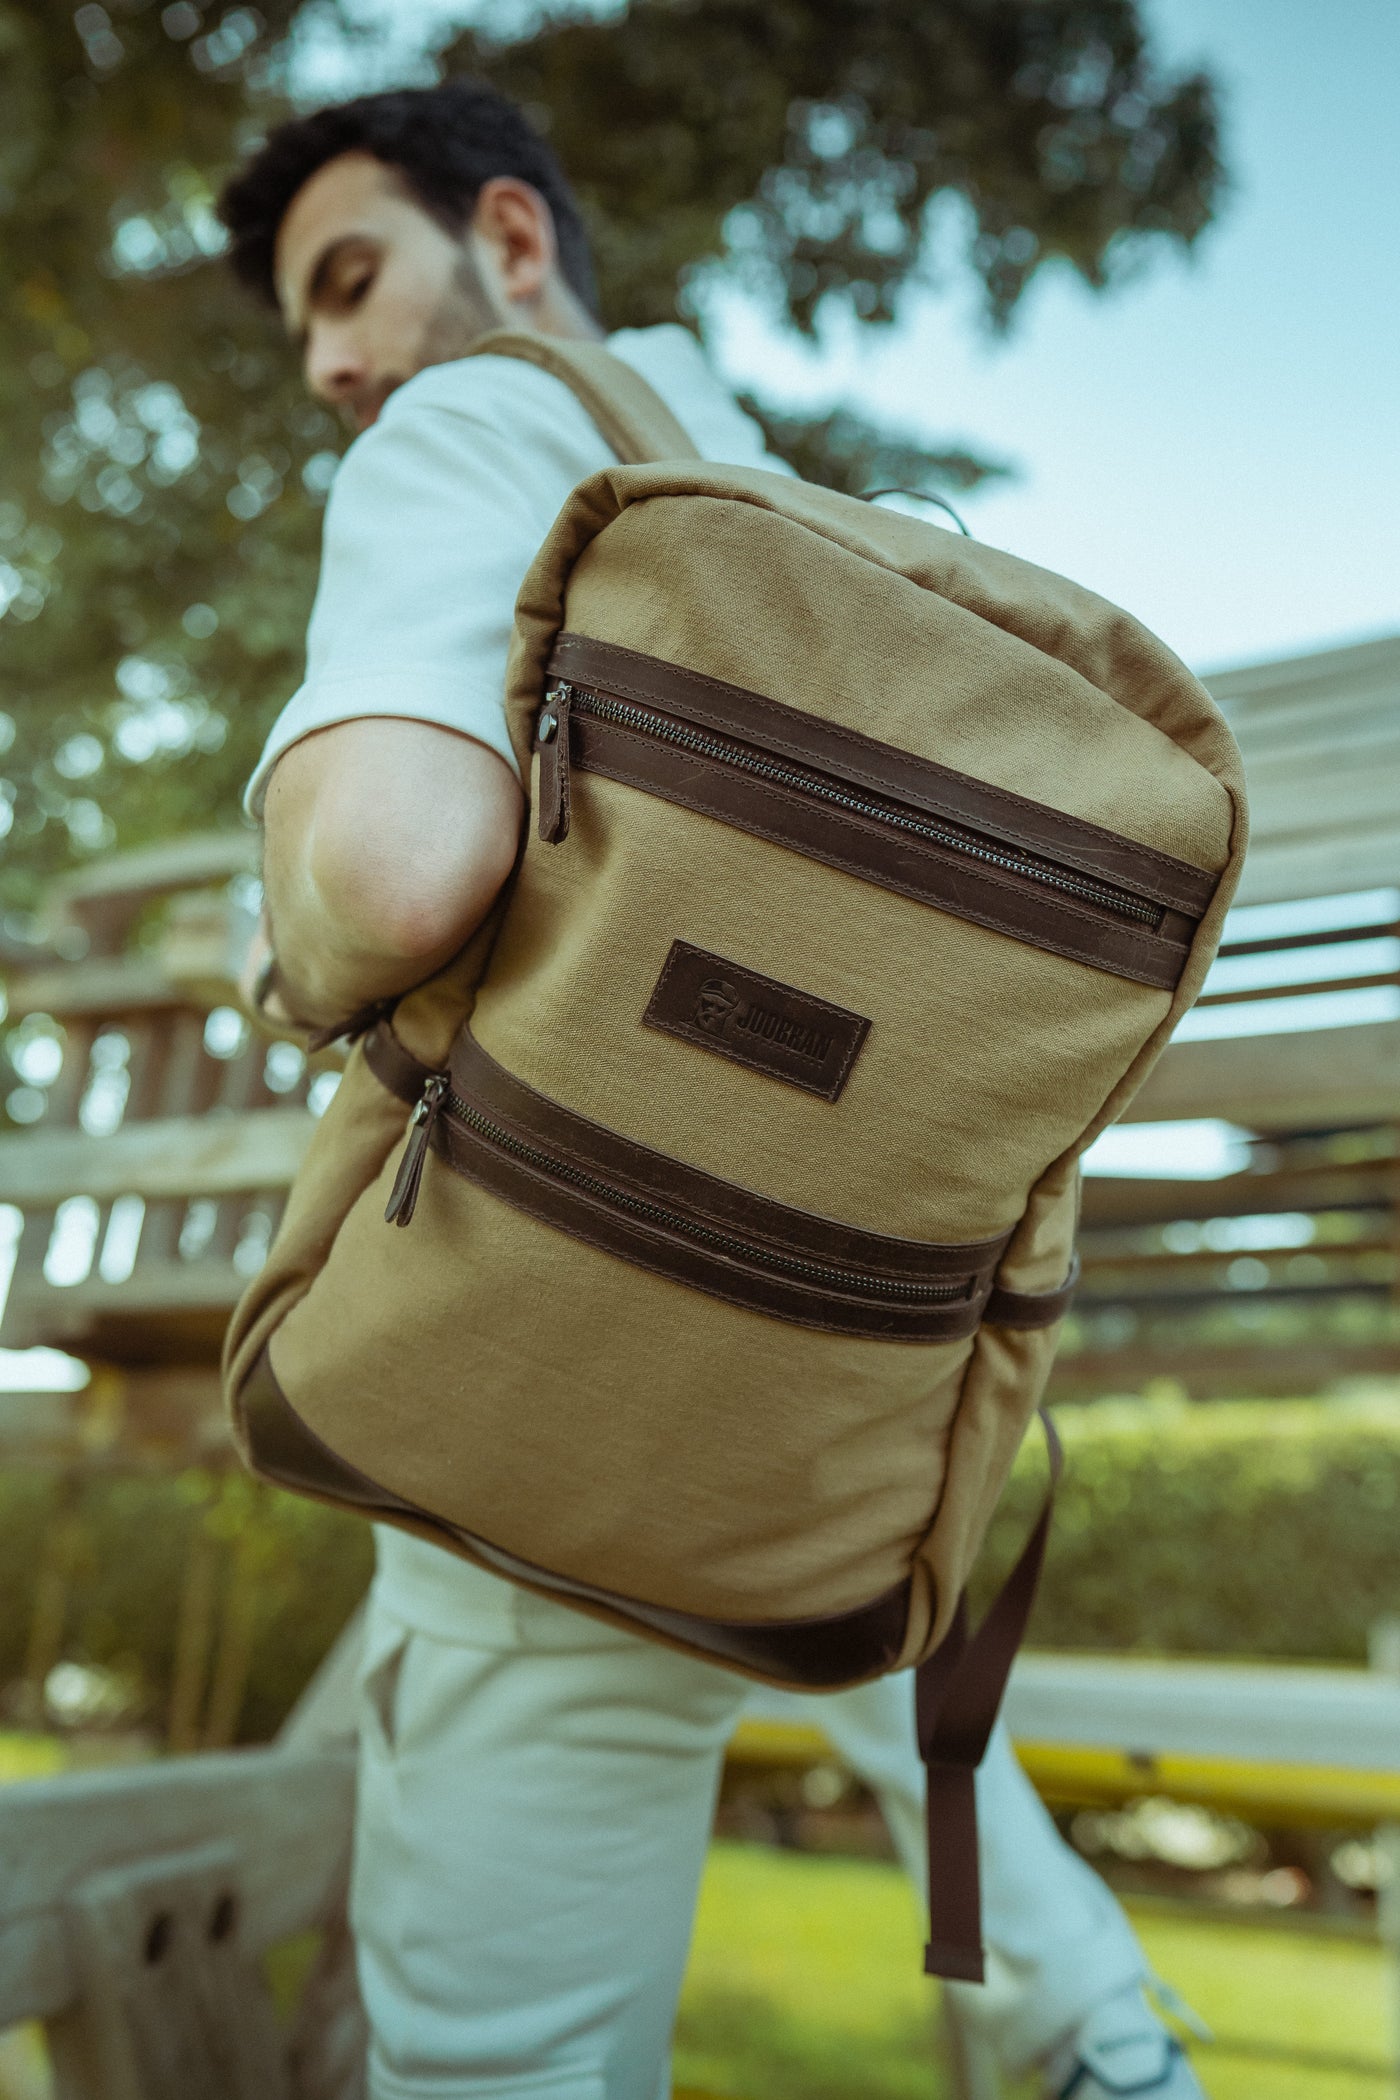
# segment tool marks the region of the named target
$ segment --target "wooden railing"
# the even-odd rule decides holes
[[[1125,1125],[1211,1118],[1239,1126],[1233,1171],[1214,1179],[1086,1177],[1080,1246],[1084,1279],[1054,1374],[1056,1393],[1131,1392],[1165,1372],[1195,1395],[1318,1391],[1345,1374],[1400,1372],[1400,891],[1382,891],[1265,907],[1264,926],[1325,921],[1303,931],[1263,932],[1260,907],[1237,912],[1199,1004],[1128,1112]],[[1258,1032],[1213,1037],[1209,1031],[1242,1019]],[[1317,1027],[1346,1008],[1376,1017]],[[1305,1026],[1271,1033],[1274,1015]]]

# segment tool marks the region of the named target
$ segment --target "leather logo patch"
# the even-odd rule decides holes
[[[868,1020],[682,941],[675,941],[643,1017],[644,1025],[680,1038],[833,1101],[838,1098],[871,1025]]]

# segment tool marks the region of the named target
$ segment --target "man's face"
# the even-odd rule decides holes
[[[306,382],[313,393],[337,409],[353,430],[368,428],[395,387],[428,366],[465,355],[475,340],[508,317],[492,301],[466,241],[454,239],[415,201],[394,172],[366,153],[351,151],[323,165],[294,197],[279,229],[275,259],[277,294],[287,327],[302,344]]]

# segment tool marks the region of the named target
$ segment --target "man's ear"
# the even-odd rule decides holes
[[[488,268],[503,299],[511,305],[534,306],[545,293],[557,266],[557,245],[552,215],[545,199],[529,184],[515,177],[497,177],[485,183],[479,193],[470,223],[479,261]]]

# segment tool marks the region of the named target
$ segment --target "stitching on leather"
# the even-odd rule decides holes
[[[913,1332],[860,1326],[852,1322],[835,1322],[797,1311],[777,1310],[768,1304],[715,1281],[700,1283],[676,1274],[674,1269],[633,1251],[624,1253],[594,1232],[581,1228],[573,1218],[565,1225],[541,1203],[524,1198],[517,1189],[507,1196],[473,1169],[470,1154],[454,1156],[449,1136],[441,1140],[447,1164],[493,1197],[523,1211],[554,1230],[563,1231],[611,1257],[634,1263],[674,1283],[719,1297],[744,1309],[827,1332],[871,1339],[917,1343],[961,1339],[975,1331],[981,1317],[977,1299],[966,1301],[972,1313],[971,1323],[962,1329],[951,1326],[961,1308],[931,1308],[916,1315],[920,1319],[949,1323],[949,1328]],[[540,1177],[524,1163],[512,1160],[510,1166],[533,1183]],[[626,1228],[648,1238],[655,1237],[641,1221],[625,1220]],[[799,1292],[815,1288],[791,1279],[780,1279],[781,1287]],[[568,1191],[583,1204],[604,1208],[582,1191]],[[897,1305],[880,1310],[901,1311]],[[434,1151],[440,1140],[433,1138]]]
[[[625,1165],[609,1165],[575,1149],[568,1140],[551,1131],[546,1136],[512,1108],[488,1103],[487,1112],[513,1125],[517,1134],[530,1143],[544,1143],[569,1162],[590,1174],[615,1173],[633,1183],[649,1200],[669,1200],[694,1209],[701,1218],[728,1232],[739,1228],[723,1212],[705,1207],[702,1201],[688,1194],[669,1197],[643,1178],[643,1174]],[[908,1242],[861,1227],[841,1227],[876,1245],[877,1250],[864,1265],[873,1270],[888,1259],[888,1273],[900,1280],[929,1281],[931,1272],[925,1269],[896,1269],[893,1265],[898,1255],[886,1255],[884,1249],[914,1245],[922,1253],[947,1255],[958,1264],[954,1272],[979,1273],[998,1259],[1009,1241],[1013,1227],[1006,1234],[968,1243]],[[791,1242],[778,1236],[778,1230],[746,1225],[741,1229],[780,1253],[836,1263],[846,1258],[854,1263],[858,1257],[844,1257],[805,1247],[794,1249]],[[761,1203],[825,1224],[841,1224],[815,1213],[805,1212],[731,1183],[726,1185]],[[574,1113],[544,1096],[497,1065],[504,1078],[567,1118]],[[665,1157],[616,1132],[605,1132],[605,1136],[664,1161]],[[676,1161],[689,1172],[710,1180],[705,1171]],[[469,1036],[479,1055],[489,1058],[489,1054]]]
[[[1163,951],[1180,954],[1184,966],[1188,949],[1134,929],[1111,924],[1085,909],[1068,896],[1057,895],[1044,899],[1045,906],[1075,917],[1095,931],[1112,935],[1116,940],[1140,949],[1145,959],[1158,956]],[[745,786],[793,808],[808,808],[796,791],[745,773],[742,777]],[[967,871],[972,879],[991,884],[1010,895],[1023,894],[1003,873],[982,863],[973,863]],[[915,834],[899,834],[898,842],[902,849],[913,852],[936,866],[946,865],[935,845],[920,840]],[[646,786],[664,799],[672,799],[669,793],[657,788],[649,776],[624,775],[618,770],[575,760],[586,771],[603,772],[637,786]],[[822,808],[822,818],[865,840],[871,836],[861,823],[839,810]],[[617,724],[606,725],[609,733],[627,737],[640,748],[649,748],[651,742],[644,735]],[[675,754],[703,770],[706,761],[690,754]],[[864,865],[842,862],[838,864],[862,873]],[[999,930],[1012,931],[1011,926],[998,921]],[[882,875],[865,878],[883,883]],[[778,843],[791,844],[786,839],[774,839]],[[716,814],[712,808],[701,813]]]
[[[680,948],[688,949],[691,955],[701,955],[723,967],[741,972],[754,983],[782,996],[800,998],[822,1013],[843,1021],[858,1021],[864,1024],[862,1031],[848,1044],[840,1064],[833,1076],[831,1090],[808,1085],[794,1075],[791,1082],[822,1098],[833,1099],[845,1082],[855,1058],[867,1038],[872,1024],[868,1018],[781,983],[740,963],[730,961],[678,939],[674,942],[647,1006],[653,1005],[668,984]],[[658,1027],[669,1025],[673,1031],[703,1047],[719,1048],[715,1042],[692,1024],[657,1022]],[[766,1076],[785,1077],[789,1075],[771,1073],[770,1069],[735,1055],[733,1061]]]
[[[720,505],[743,504],[777,517],[800,532],[815,538],[825,546],[833,547],[911,585],[915,588],[941,598],[1013,640],[1032,650],[1034,654],[1083,679],[1088,686],[1115,707],[1124,705],[1111,694],[1094,685],[1085,673],[1031,641],[1009,625],[1002,625],[974,607],[966,606],[943,591],[931,586],[919,584],[902,569],[873,549],[869,552],[859,552],[837,533],[819,530],[802,519],[791,516],[772,500],[765,500],[748,492],[739,493],[731,492],[719,497],[707,490],[693,488],[689,490],[659,492],[663,501],[667,498],[700,502],[714,502]],[[1178,860],[1159,849],[1145,846],[1140,849],[1162,863],[1178,868],[1199,879],[1203,877],[1212,880],[1212,899],[1221,875],[1198,869],[1190,863]],[[1186,747],[1164,730],[1158,730],[1166,741],[1189,757]],[[746,688],[724,687],[723,681],[707,680],[712,686],[748,697]],[[785,704],[768,700],[768,696],[756,695],[770,706],[781,706]],[[673,667],[685,670],[685,675],[704,678],[706,674],[690,672],[686,667]],[[838,733],[849,737],[855,733],[834,724]],[[1219,778],[1208,767],[1201,765],[1201,770],[1214,780]],[[1068,817],[1064,820],[1071,824],[1082,824],[1085,820]],[[644,652],[628,651],[629,655],[646,660]],[[604,643],[599,645],[606,648],[626,646]],[[1004,795],[1009,791],[993,789],[993,793]],[[578,640],[589,641],[595,638],[579,636]],[[655,495],[642,500],[658,500]]]
[[[1220,876],[1151,846],[1125,837],[1092,822],[967,775],[958,775],[983,795],[1014,813],[1042,809],[1088,847],[1106,841],[1143,859],[1167,875],[1181,874],[1198,883],[1210,883],[1212,896]],[[731,685],[685,667],[667,664],[664,668],[683,682],[693,681],[715,693],[756,705],[761,717],[773,710],[781,723],[783,715],[800,713],[770,696]],[[810,718],[825,732],[862,750],[879,741],[836,721],[814,715]],[[668,703],[646,687],[627,685],[609,676],[604,689],[664,710]],[[779,750],[810,765],[822,762],[778,729],[771,738]],[[953,775],[957,769],[941,767],[938,762],[894,746],[886,746],[900,762]],[[853,764],[850,769],[855,777],[886,795],[898,793],[865,769]],[[969,823],[968,813],[945,801],[938,801],[939,810],[957,822]],[[645,653],[627,650],[623,644],[597,643],[598,647],[618,650],[646,662]],[[1019,841],[1038,851],[1054,850],[1028,833]],[[932,802],[937,799],[937,781],[920,786]],[[1179,909],[1205,911],[1210,898]],[[722,726],[721,733],[738,736],[742,733]],[[561,635],[561,643],[573,638]]]
[[[1180,956],[1181,966],[1171,984],[1128,967],[1115,969],[1107,962],[1087,955],[1062,942],[1002,920],[987,911],[976,911],[942,898],[934,900],[925,891],[884,873],[872,876],[867,863],[850,860],[834,852],[815,853],[809,847],[795,845],[790,837],[749,819],[718,814],[713,806],[668,787],[663,791],[652,780],[611,764],[586,768],[642,790],[764,838],[789,850],[807,854],[925,905],[931,905],[1048,952],[1163,991],[1174,991],[1189,952],[1162,942],[1167,954]],[[1104,923],[1056,898],[1054,905],[1102,932]],[[1161,951],[1144,946],[1135,935],[1126,932],[1118,937],[1132,947],[1142,947],[1143,961],[1156,960]],[[977,869],[977,878],[1006,888],[992,872]],[[782,796],[784,791],[754,780],[751,784],[772,796]],[[912,852],[923,853],[919,845],[913,841],[900,841]],[[858,829],[839,817],[832,819],[854,832]],[[922,854],[936,863],[936,855]]]
[[[862,1263],[858,1254],[845,1255],[798,1244],[779,1236],[779,1231],[746,1223],[742,1228],[721,1211],[708,1207],[690,1194],[668,1194],[626,1166],[608,1165],[578,1150],[551,1130],[547,1136],[512,1111],[492,1104],[487,1112],[513,1124],[520,1135],[530,1143],[544,1143],[565,1160],[591,1175],[611,1172],[628,1181],[650,1201],[668,1201],[694,1210],[701,1219],[728,1233],[740,1230],[781,1255],[840,1265],[843,1261],[901,1281],[923,1282],[944,1280],[946,1274],[969,1274],[990,1279],[990,1270],[1009,1242],[1010,1232],[992,1239],[967,1243],[907,1242],[858,1227],[844,1228],[877,1245],[877,1251]],[[899,1255],[886,1255],[883,1250],[911,1245],[926,1254],[949,1257],[949,1270],[895,1266]],[[840,1223],[790,1206],[775,1206],[821,1223]],[[742,1191],[767,1206],[776,1200],[763,1197],[756,1191]],[[703,1176],[704,1170],[688,1169]]]

